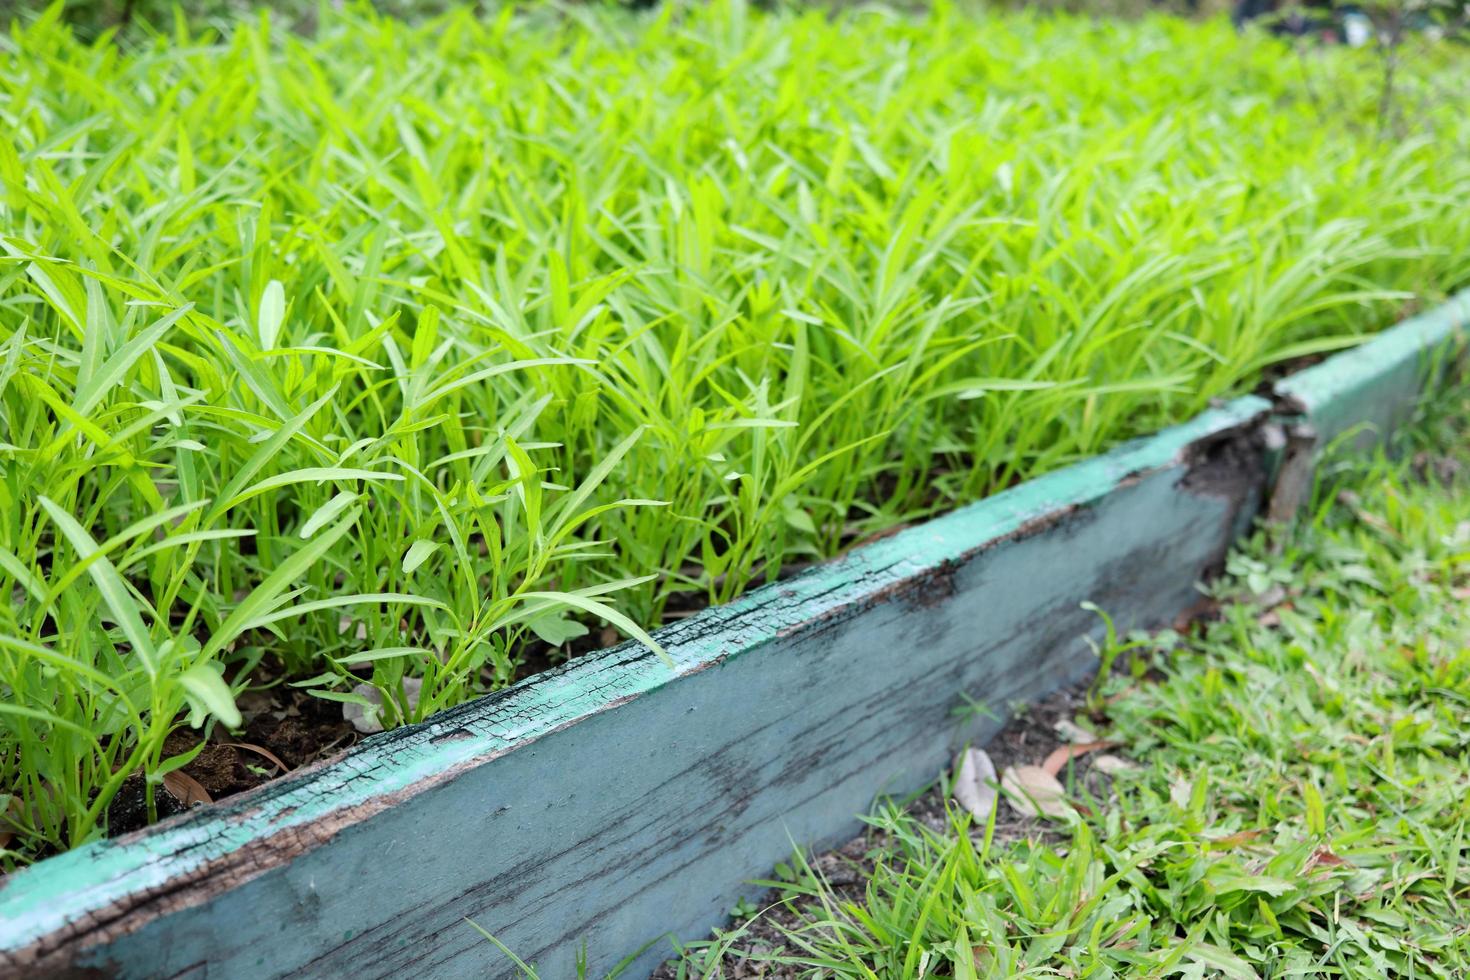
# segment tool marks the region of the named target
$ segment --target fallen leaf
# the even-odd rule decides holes
[[[1112,754],[1103,754],[1095,757],[1092,761],[1092,767],[1110,776],[1125,772],[1139,771],[1141,767],[1130,760]]]
[[[1170,790],[1170,800],[1177,808],[1188,809],[1192,798],[1193,786],[1192,782],[1182,777],[1172,783]]]
[[[292,768],[287,765],[276,755],[268,749],[251,743],[231,742],[223,742],[223,746],[249,751],[259,755],[271,762],[283,773],[290,772]]]
[[[213,802],[211,796],[199,782],[185,772],[176,769],[164,775],[162,781],[164,788],[185,806],[190,807]]]
[[[1096,741],[1097,737],[1094,733],[1068,719],[1059,720],[1054,726],[1054,730],[1061,738],[1070,743],[1086,743]]]
[[[1001,787],[1006,793],[1009,804],[1018,814],[1034,817],[1038,816],[1065,817],[1073,812],[1066,799],[1065,790],[1053,775],[1039,766],[1024,765],[1007,768],[1002,776]]]
[[[1263,834],[1265,830],[1257,829],[1236,832],[1222,837],[1209,839],[1206,842],[1208,847],[1215,849],[1222,849],[1234,847],[1254,840]]]
[[[980,749],[970,748],[963,753],[957,763],[954,779],[953,791],[956,802],[971,814],[980,819],[988,819],[995,805],[997,774],[993,764],[987,753]]]
[[[1040,767],[1053,776],[1057,776],[1066,766],[1069,761],[1088,753],[1115,746],[1119,743],[1103,740],[1063,746],[1051,752]]]
[[[381,718],[382,695],[376,687],[366,682],[361,682],[353,686],[352,692],[369,701],[369,705],[352,702],[343,702],[342,710],[344,719],[351,723],[357,731],[366,734],[384,731]],[[422,678],[404,677],[402,681],[410,710],[416,707],[420,696],[422,685]]]
[[[236,701],[238,707],[246,724],[258,717],[278,710],[280,706],[273,693],[261,690],[248,690],[237,696]]]
[[[1308,860],[1303,870],[1305,873],[1320,865],[1329,867],[1352,866],[1350,862],[1337,855],[1324,846],[1317,848]]]
[[[1177,616],[1171,627],[1178,633],[1186,633],[1192,631],[1196,623],[1206,620],[1213,619],[1218,616],[1220,605],[1218,601],[1209,597],[1202,597],[1189,608]]]
[[[1250,597],[1250,601],[1254,604],[1264,608],[1269,609],[1281,604],[1287,597],[1287,590],[1280,585],[1272,585],[1262,592]]]
[[[1110,936],[1102,941],[1101,946],[1105,948],[1114,947],[1119,948],[1132,948],[1136,941],[1124,939],[1140,920],[1133,918],[1119,926]]]

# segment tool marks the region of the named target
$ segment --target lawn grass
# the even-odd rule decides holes
[[[960,11],[769,14],[722,2],[647,15],[545,6],[411,26],[358,9],[330,17],[307,39],[255,22],[77,42],[55,9],[0,36],[0,585],[0,786],[8,795],[3,866],[98,837],[117,787],[140,770],[153,786],[189,757],[164,750],[181,725],[237,727],[236,697],[251,685],[294,683],[327,700],[362,702],[361,681],[380,691],[386,725],[410,721],[518,677],[530,643],[564,651],[604,625],[646,641],[671,600],[720,602],[797,564],[1188,416],[1282,360],[1337,348],[1470,277],[1470,129],[1454,96],[1464,55],[1436,48],[1405,64],[1398,90],[1413,129],[1383,131],[1372,61],[1342,50],[1296,60],[1268,40],[1160,19],[1128,24]]]
[[[1219,619],[1189,636],[1152,636],[1133,670],[1112,673],[1092,694],[1100,712],[1077,719],[1135,763],[1105,778],[1081,755],[1064,778],[1080,811],[1009,835],[951,806],[948,826],[937,831],[895,805],[870,816],[874,841],[865,892],[840,892],[804,857],[785,870],[778,938],[754,941],[755,919],[690,950],[679,975],[709,977],[743,959],[743,975],[850,977],[1464,977],[1470,967],[1470,543],[1470,398],[1454,400],[1458,423],[1438,422],[1432,444],[1455,447],[1448,456],[1342,465],[1319,486],[1314,511],[1276,554],[1259,538],[1231,558]]]

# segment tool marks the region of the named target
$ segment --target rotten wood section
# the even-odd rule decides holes
[[[703,936],[754,890],[742,883],[804,846],[847,840],[876,795],[917,790],[965,743],[993,735],[1014,703],[1035,699],[1091,673],[1100,621],[1080,604],[1091,599],[1125,628],[1166,623],[1195,603],[1196,587],[1257,515],[1280,447],[1266,448],[1272,403],[1252,397],[898,534],[659,631],[673,668],[633,643],[594,654],[409,728],[374,737],[341,757],[132,835],[83,847],[12,875],[0,887],[0,976],[242,977],[313,976],[514,976],[510,962],[464,922],[470,917],[551,978],[570,977],[580,948],[594,977],[662,935]],[[1426,353],[1457,335],[1470,305],[1463,294],[1456,303],[1280,384],[1295,419],[1330,438],[1366,421],[1385,434],[1410,412],[1426,372]],[[655,941],[626,975],[645,975],[670,949]]]

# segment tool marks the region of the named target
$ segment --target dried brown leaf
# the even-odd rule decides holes
[[[993,971],[995,963],[994,953],[990,947],[979,945],[972,945],[971,953],[976,975],[981,976],[989,976]]]
[[[1069,743],[1089,743],[1097,740],[1096,734],[1068,719],[1062,719],[1054,724],[1054,729],[1060,738]]]
[[[1066,766],[1070,760],[1101,749],[1115,747],[1118,743],[1112,741],[1101,740],[1084,743],[1067,745],[1060,747],[1054,751],[1043,761],[1041,768],[1053,776],[1057,776]]]
[[[164,775],[162,780],[164,788],[184,805],[190,807],[201,804],[213,803],[212,797],[199,782],[179,768]]]
[[[979,819],[987,820],[993,810],[998,792],[996,788],[997,774],[993,764],[987,753],[980,749],[970,748],[963,753],[957,761],[954,779],[953,792],[955,801],[968,812]]]
[[[1102,754],[1095,757],[1092,761],[1092,767],[1110,776],[1125,772],[1137,771],[1142,768],[1133,761],[1111,754]]]
[[[1223,849],[1235,847],[1254,840],[1266,832],[1260,829],[1239,831],[1219,838],[1214,838],[1207,841],[1207,846],[1213,849]]]
[[[1202,597],[1189,608],[1177,616],[1172,625],[1175,631],[1182,634],[1191,632],[1197,623],[1216,618],[1219,612],[1220,606],[1218,601],[1209,597]]]
[[[250,751],[263,757],[272,763],[283,773],[290,772],[292,768],[287,765],[276,755],[265,747],[250,743],[236,742],[222,742],[223,746]]]
[[[1303,874],[1319,866],[1334,867],[1346,866],[1352,867],[1351,862],[1337,855],[1325,846],[1321,846],[1316,849],[1308,860],[1304,868]]]
[[[1024,816],[1038,816],[1065,817],[1074,812],[1066,799],[1065,789],[1053,775],[1039,766],[1024,765],[1007,768],[1002,776],[1001,785],[1012,808]]]

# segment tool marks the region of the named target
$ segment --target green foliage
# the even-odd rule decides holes
[[[418,28],[357,8],[327,16],[312,39],[260,19],[85,43],[71,36],[57,6],[0,38],[0,585],[11,600],[0,608],[0,785],[13,786],[23,855],[95,837],[109,796],[129,772],[164,773],[163,740],[178,724],[237,724],[230,700],[263,666],[335,701],[364,679],[382,691],[387,723],[406,722],[515,678],[529,638],[566,644],[598,620],[641,639],[678,591],[722,601],[781,570],[1191,414],[1283,358],[1339,347],[1470,272],[1470,160],[1458,106],[1431,107],[1421,135],[1387,148],[1372,141],[1373,98],[1350,53],[1324,55],[1322,67],[1352,109],[1330,130],[1315,126],[1296,71],[1269,47],[1214,26],[971,16],[944,5],[929,13],[771,14],[723,4],[634,16],[607,9],[458,12]],[[1407,69],[1403,85],[1429,92],[1459,67],[1449,56]]]
[[[1111,732],[1141,766],[1116,773],[1104,795],[1091,795],[1074,779],[1074,797],[1087,809],[1027,839],[1005,841],[958,811],[940,833],[891,806],[872,816],[876,869],[861,900],[843,898],[801,857],[785,871],[785,902],[800,913],[781,943],[751,943],[746,924],[688,950],[681,976],[717,976],[720,963],[748,955],[747,970],[781,963],[789,976],[917,978],[1002,976],[1461,977],[1470,969],[1464,905],[1470,894],[1470,765],[1470,610],[1464,602],[1470,567],[1470,495],[1466,495],[1465,429],[1445,433],[1457,448],[1449,464],[1375,462],[1320,490],[1316,518],[1276,557],[1259,540],[1240,556],[1245,577],[1226,584],[1221,619],[1153,665],[1163,677],[1153,684],[1115,673],[1109,680]],[[1292,583],[1274,609],[1262,610],[1253,578],[1264,571],[1268,581]],[[1425,483],[1415,470],[1440,470]]]
[[[118,37],[130,42],[139,34],[168,30],[180,19],[195,31],[213,23],[227,31],[234,20],[251,18],[266,9],[274,22],[304,35],[314,32],[321,20],[343,5],[339,0],[10,0],[12,6],[4,9],[8,17],[13,8],[23,18],[36,18],[58,4],[61,18],[81,37],[89,41],[105,37]],[[444,14],[451,10],[475,5],[453,0],[355,0],[386,16],[421,19]]]

